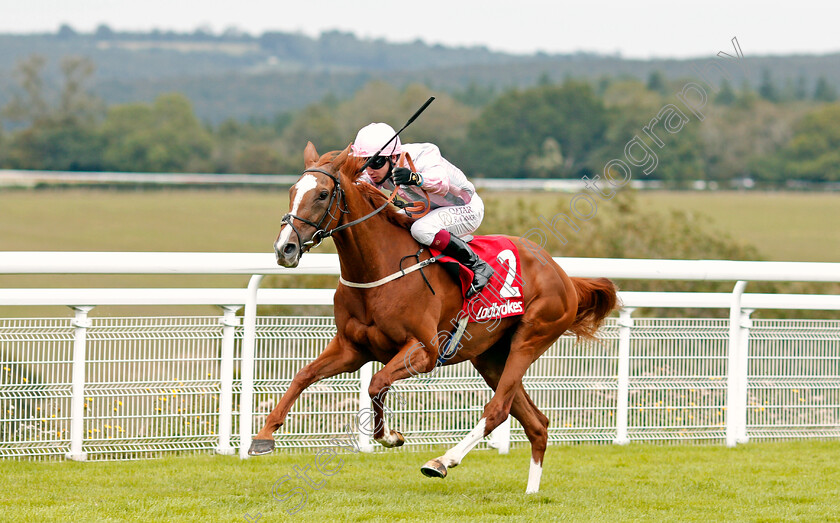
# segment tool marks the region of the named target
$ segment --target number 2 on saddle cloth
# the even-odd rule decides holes
[[[487,328],[492,330],[500,319],[524,314],[524,299],[522,291],[525,282],[522,278],[519,253],[517,248],[509,238],[500,236],[476,236],[469,243],[474,252],[494,269],[495,273],[486,287],[478,294],[468,300],[464,300],[462,309],[452,323],[458,325],[450,335],[449,342],[439,354],[438,365],[442,365],[444,361],[451,358],[459,348],[459,343],[467,322],[487,324]],[[458,273],[456,278],[460,283],[463,297],[472,282],[472,272],[450,257],[444,256],[437,261],[457,268]],[[440,254],[436,249],[430,249],[432,254],[436,256]]]

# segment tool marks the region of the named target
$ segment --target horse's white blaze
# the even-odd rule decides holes
[[[470,450],[480,442],[484,437],[484,433],[486,425],[486,418],[481,418],[475,428],[460,442],[454,447],[448,451],[439,459],[447,468],[453,466],[458,465]]]
[[[526,494],[538,493],[539,489],[540,483],[541,478],[542,468],[541,464],[536,463],[532,457],[530,462],[529,475],[528,481],[526,489]]]
[[[311,174],[306,174],[295,184],[296,194],[290,214],[297,215],[299,207],[306,193],[314,189],[317,185],[317,178]],[[284,224],[275,246],[275,250],[280,251],[282,246],[289,242],[292,232],[292,228]]]

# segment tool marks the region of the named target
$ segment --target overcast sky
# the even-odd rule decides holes
[[[206,27],[217,33],[233,26],[255,35],[271,30],[297,32],[312,36],[333,28],[352,32],[363,38],[381,38],[399,43],[419,39],[431,44],[485,46],[491,49],[519,53],[592,51],[639,58],[709,56],[730,48],[729,40],[736,35],[745,55],[840,52],[840,31],[836,30],[840,14],[840,2],[805,0],[778,2],[771,1],[705,0],[546,1],[448,0],[385,1],[363,0],[272,0],[204,1],[165,0],[0,0],[0,33],[53,32],[64,22],[79,31],[90,32],[103,23],[116,30],[173,30],[181,32]]]

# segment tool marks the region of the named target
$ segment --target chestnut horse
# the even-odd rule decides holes
[[[458,352],[444,364],[449,365],[468,360],[495,392],[474,429],[457,445],[420,469],[426,476],[445,477],[448,468],[456,467],[467,453],[511,414],[520,422],[531,444],[532,454],[526,493],[538,492],[547,438],[548,418],[540,412],[524,389],[521,380],[531,364],[568,330],[580,337],[591,338],[607,315],[617,307],[616,288],[609,279],[569,278],[545,251],[532,244],[519,252],[523,282],[524,314],[499,320],[495,329],[490,330],[480,323],[470,323]],[[422,271],[436,294],[431,294],[420,270],[373,288],[355,288],[339,283],[333,302],[337,333],[316,359],[300,370],[248,449],[251,455],[267,454],[274,449],[273,433],[282,425],[293,404],[304,389],[321,379],[356,370],[369,361],[381,361],[385,366],[372,377],[369,390],[373,406],[373,439],[387,447],[400,446],[404,441],[402,434],[387,427],[383,411],[384,398],[394,381],[434,370],[438,357],[438,332],[448,332],[463,305],[460,284],[438,264],[432,263]],[[342,280],[352,282],[375,282],[399,271],[401,259],[421,249],[408,230],[413,220],[387,203],[384,195],[373,186],[355,180],[362,161],[349,155],[349,148],[319,156],[311,142],[304,151],[305,171],[290,193],[290,208],[275,244],[278,265],[296,267],[302,254],[324,237],[332,235],[338,253]],[[429,258],[427,249],[420,257]]]

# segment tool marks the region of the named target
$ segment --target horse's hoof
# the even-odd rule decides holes
[[[402,446],[405,442],[404,436],[400,433],[394,430],[390,430],[390,434],[391,438],[376,438],[375,440],[383,446],[387,448],[393,448]]]
[[[445,478],[447,474],[447,469],[445,465],[437,459],[434,459],[429,461],[421,467],[421,473],[427,477],[438,478]]]
[[[248,453],[249,455],[253,456],[269,454],[274,450],[275,444],[274,439],[254,439],[251,443]]]
[[[401,433],[394,430],[391,430],[391,434],[397,438],[397,440],[393,445],[393,447],[400,447],[405,444],[405,439],[403,435]]]

